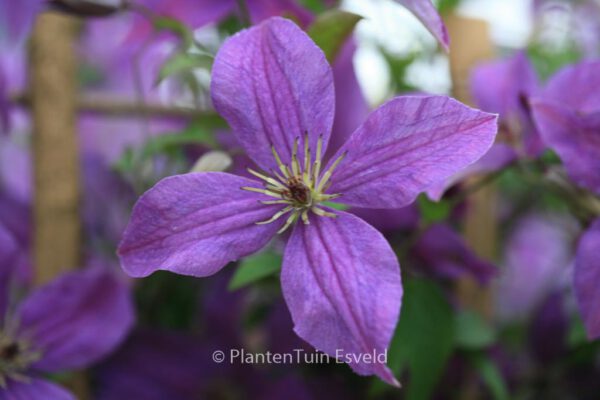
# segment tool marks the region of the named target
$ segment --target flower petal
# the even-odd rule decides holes
[[[590,339],[595,339],[600,337],[600,292],[598,288],[600,284],[600,261],[598,258],[598,250],[600,247],[600,219],[595,221],[585,234],[580,239],[577,251],[574,276],[574,288],[579,307],[588,335]]]
[[[328,156],[333,154],[346,142],[349,137],[365,120],[369,112],[369,107],[360,87],[354,68],[353,61],[356,49],[356,44],[353,38],[349,38],[343,45],[332,66],[335,89],[335,117],[329,144]]]
[[[600,194],[600,174],[596,173],[600,170],[600,111],[592,114],[581,114],[566,107],[561,103],[539,99],[533,99],[532,106],[535,120],[544,141],[550,147],[559,155],[570,178],[579,185]]]
[[[534,95],[538,88],[538,81],[536,73],[531,63],[524,52],[518,52],[513,57],[503,60],[481,64],[474,69],[470,77],[472,94],[478,106],[486,111],[498,113],[503,117],[520,112],[524,112],[525,105],[522,97],[528,97]]]
[[[43,357],[34,365],[35,369],[47,372],[55,372],[86,367],[106,356],[118,346],[128,333],[134,322],[134,310],[128,288],[105,265],[66,274],[33,292],[20,305],[17,312],[21,335],[31,341],[33,345],[41,351]]]
[[[439,42],[441,44],[445,51],[449,51],[450,40],[449,35],[443,20],[430,0],[396,0],[401,4],[412,12],[424,25]]]
[[[539,85],[537,75],[533,66],[524,52],[518,52],[508,59],[486,63],[476,67],[471,75],[471,90],[477,106],[486,111],[500,114],[501,124],[503,128],[507,130],[510,137],[518,137],[522,141],[525,154],[534,157],[538,156],[544,147],[532,119],[528,99],[537,93]]]
[[[412,96],[393,99],[372,112],[363,125],[356,130],[337,154],[347,151],[347,155],[331,177],[332,185],[328,192],[342,194],[340,202],[360,207],[375,208],[400,208],[412,202],[418,194],[434,184],[443,181],[479,159],[492,146],[497,130],[497,116],[470,108],[453,99],[443,96]]]
[[[462,237],[446,224],[439,223],[433,225],[426,230],[419,239],[412,250],[412,254],[416,258],[418,267],[422,268],[436,277],[455,279],[468,275],[477,280],[480,285],[486,285],[498,272],[497,268],[492,264],[474,254]]]
[[[281,278],[284,297],[290,310],[297,334],[319,350],[347,362],[356,373],[363,375],[375,374],[392,385],[399,385],[382,360],[365,360],[368,354],[382,355],[387,349],[397,322],[401,304],[402,290],[398,260],[393,251],[380,233],[359,218],[344,212],[337,212],[339,218],[311,217],[310,225],[297,224],[285,249]],[[347,356],[360,358],[351,360]]]
[[[509,235],[504,252],[504,264],[497,288],[496,308],[499,319],[506,321],[523,319],[531,315],[532,311],[552,292],[563,289],[569,285],[571,271],[569,267],[572,261],[571,244],[576,229],[575,222],[568,218],[542,214],[532,214],[521,218]]]
[[[290,20],[275,17],[237,34],[226,41],[218,53],[214,63],[211,87],[212,98],[216,109],[227,121],[237,136],[239,142],[258,165],[267,171],[276,166],[271,150],[272,143],[285,163],[290,162],[294,139],[299,136],[302,149],[305,133],[309,135],[310,146],[314,155],[319,135],[323,135],[324,153],[332,128],[334,113],[334,92],[332,72],[323,53],[301,29]]]
[[[308,10],[299,5],[296,0],[252,0],[247,2],[248,11],[253,24],[257,24],[273,16],[290,16],[304,27],[308,25],[314,17],[312,15]]]
[[[71,393],[62,387],[42,379],[34,379],[30,378],[27,382],[19,382],[12,380],[9,381],[6,391],[0,393],[0,400],[75,400],[75,396]]]
[[[16,265],[16,259],[18,251],[18,246],[11,233],[0,223],[0,319],[3,318],[9,300],[10,286],[14,269]]]
[[[517,154],[512,147],[504,143],[496,143],[491,147],[489,151],[476,162],[444,181],[435,184],[427,189],[427,194],[429,198],[435,201],[439,201],[443,196],[447,189],[469,177],[484,174],[488,174],[503,169],[511,163],[517,158]]]
[[[597,89],[600,85],[600,61],[587,61],[581,63],[566,67],[561,70],[550,79],[540,96],[547,100],[553,100],[569,108],[580,112],[586,114],[600,111],[600,98]]]
[[[212,275],[230,262],[253,253],[265,246],[281,226],[281,221],[260,225],[255,223],[270,219],[281,207],[261,204],[260,200],[274,199],[261,194],[245,191],[241,187],[261,187],[258,182],[226,173],[211,172],[185,174],[164,179],[147,192],[138,200],[118,251],[124,270],[130,275],[136,277],[146,276],[157,270],[166,270],[185,275],[200,276]]]

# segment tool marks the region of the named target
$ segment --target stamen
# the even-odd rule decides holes
[[[294,141],[292,156],[291,167],[292,165],[293,176],[295,177],[299,175],[300,169],[299,160],[298,162],[297,154],[299,138],[297,136]]]
[[[257,222],[255,223],[258,225],[268,224],[275,221],[283,215],[287,213],[288,212],[293,210],[293,206],[288,206],[276,213],[268,220]]]
[[[276,160],[276,162],[282,173],[285,178],[290,178],[290,173],[287,166],[282,162],[274,146],[272,145],[271,144],[271,149],[274,156]]]
[[[323,139],[322,135],[320,135],[317,142],[317,147],[314,165],[313,176],[313,184],[312,188],[314,188],[314,186],[318,180],[320,172],[321,164],[321,155],[322,149]]]
[[[289,201],[287,200],[261,200],[260,203],[267,205],[284,204],[289,204]]]
[[[305,133],[304,142],[304,166],[305,170],[303,174],[304,181],[307,186],[310,186],[311,168],[310,156],[309,139],[308,133]]]
[[[260,193],[269,196],[277,198],[282,198],[281,194],[264,189],[251,187],[241,187],[240,189],[248,191]]]
[[[316,215],[326,217],[337,218],[337,215],[333,213],[329,212],[315,206],[310,209],[316,214]]]
[[[269,171],[281,182],[285,185],[287,181],[287,179],[282,176],[276,171],[272,169]]]
[[[305,209],[301,214],[301,216],[302,220],[305,225],[309,225],[310,223],[308,215],[308,210],[310,209]]]
[[[333,172],[335,169],[345,157],[347,154],[347,152],[343,152],[341,156],[337,158],[331,166],[324,174],[322,179],[318,184],[317,188],[316,189],[317,192],[321,192],[323,188],[323,187],[328,181],[331,177]]]
[[[282,233],[289,228],[289,226],[297,220],[298,216],[299,213],[296,211],[291,214],[284,225],[281,229],[279,229],[277,233],[280,234]]]
[[[266,184],[265,187],[266,189],[270,191],[281,195],[283,194],[287,191],[287,187],[282,187],[281,185],[275,186],[270,184]]]
[[[283,183],[279,182],[272,178],[264,175],[250,168],[246,168],[247,171],[251,174],[258,178],[267,182],[273,186],[278,188],[285,189],[285,187]]]
[[[338,198],[342,196],[342,194],[319,194],[318,197],[318,201],[329,201]]]

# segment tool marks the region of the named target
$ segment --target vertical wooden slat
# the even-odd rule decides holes
[[[458,99],[468,104],[472,104],[469,85],[469,78],[472,68],[483,61],[493,58],[494,49],[490,37],[488,24],[484,21],[451,14],[446,20],[452,42],[450,57],[451,74],[453,82],[453,95]],[[476,253],[484,258],[491,259],[495,256],[495,245],[497,238],[496,212],[497,200],[496,192],[492,184],[479,190],[467,199],[469,207],[467,212],[464,229],[466,239]],[[467,308],[476,311],[489,318],[492,310],[491,301],[491,292],[486,288],[481,288],[473,279],[465,278],[458,281],[457,292],[460,301]]]
[[[74,47],[78,29],[78,22],[70,17],[52,13],[43,13],[37,19],[31,36],[29,71],[33,128],[34,177],[35,187],[34,220],[34,248],[35,276],[38,284],[47,282],[62,272],[77,267],[80,262],[80,236],[81,227],[79,209],[78,145],[76,135],[76,111],[77,61]]]
[[[79,22],[71,17],[53,13],[44,13],[37,17],[32,33],[29,52],[29,88],[31,95],[31,111],[33,127],[34,181],[34,251],[35,279],[37,284],[46,283],[62,273],[78,267],[81,261],[81,235],[78,144],[76,131],[77,65],[75,46],[79,29]],[[71,375],[65,383],[80,400],[90,399],[86,374],[80,371]]]

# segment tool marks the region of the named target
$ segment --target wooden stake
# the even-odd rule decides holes
[[[81,242],[81,225],[79,209],[79,164],[76,125],[77,59],[74,46],[78,35],[79,22],[71,17],[52,13],[43,13],[37,17],[32,33],[29,55],[29,73],[33,127],[34,181],[35,186],[34,213],[34,248],[35,280],[37,284],[47,283],[63,272],[76,268],[80,265]],[[81,399],[89,398],[88,386],[85,373],[74,373],[65,384]]]
[[[79,174],[78,145],[76,135],[76,90],[77,64],[74,46],[78,29],[78,22],[71,17],[50,13],[43,13],[37,19],[31,36],[29,71],[33,128],[34,177],[35,187],[34,216],[34,258],[36,270],[35,277],[38,284],[47,282],[62,272],[75,268],[80,265],[80,237],[81,227],[79,211]]]
[[[488,24],[484,21],[455,15],[446,17],[446,22],[452,42],[450,54],[450,65],[453,84],[453,95],[462,102],[472,104],[469,85],[469,77],[473,67],[485,60],[492,58],[494,51],[490,37]],[[476,253],[484,258],[493,259],[495,255],[495,245],[497,237],[496,210],[497,200],[496,191],[492,184],[479,190],[467,199],[469,205],[464,228],[465,238]],[[473,310],[489,318],[492,312],[491,293],[488,288],[481,288],[473,279],[467,278],[459,280],[457,290],[459,299],[465,308]]]

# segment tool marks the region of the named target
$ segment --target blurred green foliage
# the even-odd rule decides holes
[[[308,34],[318,46],[322,49],[330,63],[334,61],[338,53],[353,31],[355,26],[362,18],[361,16],[348,12],[340,10],[329,10],[317,16],[315,20],[308,30]]]
[[[454,346],[455,323],[452,310],[442,290],[437,283],[426,279],[414,278],[404,282],[404,291],[402,311],[397,329],[389,349],[389,366],[397,376],[402,376],[400,372],[407,371],[409,378],[406,383],[405,390],[407,400],[425,400],[431,396],[451,354]]]
[[[280,254],[268,250],[245,258],[241,260],[232,278],[229,283],[229,290],[236,290],[254,283],[278,272],[281,270],[282,258]]]

